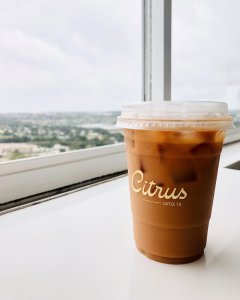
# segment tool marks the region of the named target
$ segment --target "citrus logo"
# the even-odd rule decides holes
[[[149,182],[144,180],[144,175],[142,171],[140,170],[136,170],[133,174],[131,180],[131,184],[132,188],[135,193],[141,193],[145,196],[147,196],[152,197],[156,195],[161,199],[171,199],[175,200],[178,199],[182,200],[186,198],[187,196],[187,192],[186,192],[183,187],[178,193],[176,187],[172,190],[169,189],[171,188],[167,188],[164,192],[162,187],[158,186],[154,181]]]

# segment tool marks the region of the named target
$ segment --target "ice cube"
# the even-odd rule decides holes
[[[141,164],[140,166],[144,175],[145,180],[150,181],[148,182],[153,181],[160,184],[168,186],[172,186],[173,182],[172,178],[169,173],[167,166],[164,162],[160,160],[159,156],[147,156],[143,155],[145,156],[141,156]]]
[[[200,133],[204,139],[206,143],[207,142],[214,142],[215,137],[216,133],[216,131],[201,131]]]
[[[192,148],[191,148],[190,152],[195,156],[206,156],[213,155],[215,152],[211,144],[212,143],[202,143],[197,145]]]
[[[182,131],[174,131],[171,133],[169,133],[169,142],[176,144],[193,144],[206,142],[203,136],[197,131],[189,130],[184,130]]]
[[[179,184],[196,181],[197,179],[197,174],[195,170],[194,166],[190,160],[186,159],[180,159],[182,160],[176,159],[172,159],[174,160],[169,160],[168,167],[169,167],[169,171],[172,177],[175,184]]]
[[[148,142],[157,143],[161,143],[166,142],[166,135],[164,131],[160,131],[144,130],[137,130],[139,131],[135,131],[136,139],[136,140]]]

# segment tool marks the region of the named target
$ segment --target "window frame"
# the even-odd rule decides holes
[[[94,148],[78,150],[60,154],[43,157],[36,157],[0,163],[0,194],[1,192],[0,204],[52,190],[98,177],[123,171],[127,169],[127,165],[124,144],[120,144],[104,146]],[[142,0],[143,16],[143,75],[143,90],[142,101],[159,101],[159,99],[163,99],[167,101],[171,101],[171,15],[172,0]],[[240,139],[240,129],[233,129],[228,132],[225,143],[233,142]]]
[[[127,166],[125,154],[124,144],[120,142],[120,144],[97,147],[73,151],[72,152],[33,158],[29,158],[6,162],[1,163],[0,174],[0,195],[1,193],[0,204],[1,204],[48,191],[85,181],[90,179],[120,172],[126,170]]]
[[[143,0],[143,73],[143,97],[144,101],[157,101],[162,100],[167,101],[171,101],[171,14],[172,0]]]
[[[172,0],[143,0],[144,14],[144,56],[144,101],[158,101],[161,99],[165,101],[171,101],[171,88],[172,84],[171,79],[171,44],[172,36],[171,32],[172,22]],[[240,128],[234,128],[227,131],[227,135],[224,141],[224,144],[235,142],[240,140]]]
[[[120,143],[118,144],[110,145],[77,150],[69,152],[41,157],[36,157],[21,159],[13,161],[1,162],[0,165],[0,191],[1,195],[0,200],[0,204],[3,204],[23,198],[46,192],[66,186],[111,174],[122,172],[127,170],[127,165],[124,144]]]

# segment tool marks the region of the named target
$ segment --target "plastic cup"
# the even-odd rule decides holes
[[[121,114],[118,118],[117,125],[123,129],[127,155],[130,194],[133,219],[134,235],[137,249],[148,257],[159,262],[177,264],[192,262],[202,256],[206,245],[208,228],[212,207],[216,180],[220,155],[226,130],[233,127],[232,117],[229,116],[227,104],[220,102],[147,102],[139,104],[124,106]]]

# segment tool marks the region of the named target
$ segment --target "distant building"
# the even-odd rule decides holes
[[[70,151],[70,147],[68,146],[63,145],[59,144],[55,144],[52,148],[41,148],[41,153],[40,151],[39,156],[41,156],[52,155],[61,153]]]
[[[20,152],[24,154],[32,154],[37,153],[41,150],[40,149],[37,145],[33,144],[21,143],[0,143],[0,156],[4,157],[16,151]]]
[[[52,148],[53,152],[54,150],[56,154],[57,153],[66,152],[70,150],[69,146],[65,146],[60,144],[55,144]]]

